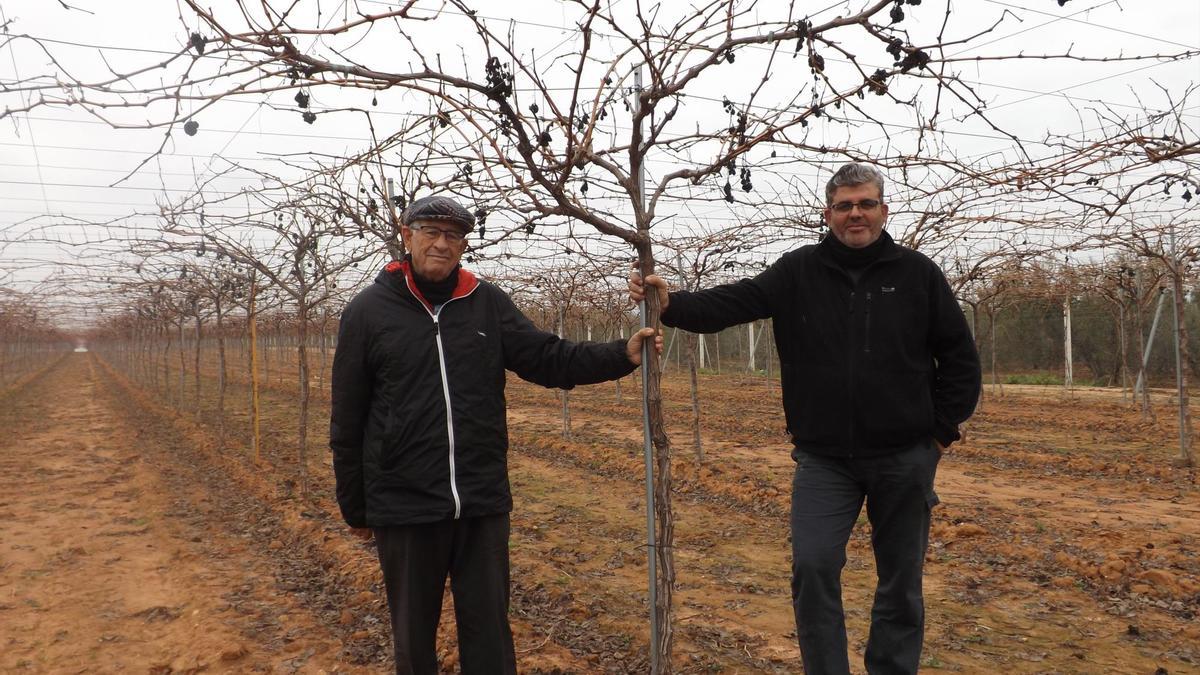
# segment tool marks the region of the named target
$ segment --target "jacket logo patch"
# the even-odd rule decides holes
[[[884,293],[891,293],[895,291],[895,287],[887,286],[882,286],[881,288],[881,292]]]
[[[486,338],[487,336],[487,334],[485,332],[481,331],[477,331],[477,333],[481,336]]]

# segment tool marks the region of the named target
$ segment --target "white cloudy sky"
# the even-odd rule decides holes
[[[24,291],[55,288],[47,283],[68,262],[101,268],[111,260],[108,246],[67,247],[40,239],[64,239],[77,244],[121,235],[121,231],[89,225],[55,226],[67,219],[94,223],[120,219],[120,228],[153,227],[153,218],[127,218],[131,213],[154,213],[157,203],[181,197],[214,171],[228,168],[228,160],[266,169],[276,166],[275,155],[314,152],[348,154],[369,144],[369,132],[360,115],[329,115],[310,126],[301,120],[288,92],[230,100],[197,116],[202,130],[193,137],[175,131],[157,156],[164,129],[116,129],[78,108],[44,107],[0,121],[0,285]],[[1071,0],[1061,7],[1056,0],[955,0],[946,35],[966,38],[999,22],[996,28],[959,48],[962,56],[1073,54],[1088,56],[1176,53],[1200,49],[1200,3],[1193,0]],[[85,81],[102,77],[108,68],[124,72],[162,61],[178,50],[198,23],[181,5],[163,0],[65,0],[74,10],[52,0],[2,0],[0,17],[8,36],[0,50],[0,83],[55,74],[62,69]],[[956,72],[986,100],[993,119],[1007,131],[1034,143],[1049,134],[1086,133],[1096,125],[1093,108],[1133,117],[1166,104],[1166,91],[1175,96],[1200,80],[1200,60],[1099,63],[1034,60],[959,62]],[[507,18],[531,58],[551,60],[576,48],[575,11],[563,2],[479,3],[500,27]],[[438,2],[421,2],[421,11],[444,11],[437,20],[411,29],[414,42],[460,63],[472,57],[463,21]],[[1013,153],[1012,142],[973,119],[945,125],[942,141],[959,157],[1001,157]],[[354,59],[383,70],[404,70],[404,42],[378,27],[353,50]],[[919,7],[905,6],[909,30],[927,40],[940,30],[946,3],[926,0]],[[715,100],[724,94],[737,101],[758,83],[728,70],[725,80],[704,81],[699,90]],[[824,20],[865,6],[859,2],[795,2],[791,15]],[[399,123],[416,103],[410,96],[388,93],[373,110],[378,124]],[[369,104],[370,92],[314,92],[314,109]],[[812,134],[829,134],[834,144],[848,138],[873,149],[887,147],[877,128],[860,132],[817,127]],[[137,125],[166,118],[163,108],[108,113],[111,120]],[[790,78],[805,83],[809,72],[798,65],[775,67],[770,87],[786,92]],[[752,6],[762,21],[787,19],[788,4],[763,1]],[[792,182],[818,191],[822,170],[809,163],[791,175]],[[717,201],[690,210],[702,222],[716,222],[729,212]],[[217,182],[216,189],[233,191],[254,181],[247,173],[236,173]],[[862,63],[887,67],[890,59],[876,46],[864,47]],[[321,25],[340,18],[347,3],[322,2]],[[0,90],[0,107],[13,108],[26,103],[29,94]],[[363,11],[382,12],[396,3],[360,2]],[[893,144],[903,144],[905,118],[891,131]],[[300,11],[315,15],[316,2],[302,2]],[[635,0],[616,0],[620,10],[632,10]],[[1185,112],[1194,125],[1200,118],[1195,105]],[[43,47],[19,35],[40,38]],[[670,167],[650,165],[651,174]],[[658,21],[671,21],[665,9]],[[129,176],[145,159],[153,160]],[[933,101],[920,101],[927,112]]]

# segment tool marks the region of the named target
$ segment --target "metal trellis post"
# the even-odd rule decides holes
[[[649,407],[649,373],[647,368],[655,340],[642,340],[642,402],[646,499],[649,607],[650,617],[650,662],[652,675],[659,673],[659,651],[656,584],[657,578],[657,548],[656,541],[652,434]],[[644,208],[644,165],[639,163],[639,168],[636,178],[637,198]],[[640,67],[634,71],[635,106],[640,106],[640,94],[642,86],[642,76]],[[640,324],[642,329],[649,326],[645,300],[639,303]]]

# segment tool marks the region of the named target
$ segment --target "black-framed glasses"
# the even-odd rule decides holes
[[[434,241],[441,237],[445,237],[446,241],[450,243],[455,244],[462,242],[466,238],[466,234],[457,230],[452,230],[442,229],[426,225],[416,227],[410,227],[413,231],[429,241]]]
[[[881,206],[882,202],[878,200],[870,199],[866,199],[855,202],[845,201],[832,204],[830,207],[833,211],[840,213],[849,213],[856,205],[862,212],[871,211]]]

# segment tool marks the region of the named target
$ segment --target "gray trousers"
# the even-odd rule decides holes
[[[809,675],[845,675],[850,673],[840,577],[846,562],[846,545],[865,500],[878,576],[864,661],[870,675],[916,674],[920,660],[925,619],[922,589],[923,564],[928,542],[931,508],[939,502],[932,486],[941,453],[932,439],[898,453],[872,458],[832,458],[797,450],[791,516],[793,560],[792,598],[804,668]]]
[[[509,514],[441,521],[427,524],[374,528],[392,623],[396,673],[404,675],[435,675],[439,670],[436,655],[436,637],[447,575],[454,600],[461,670],[464,675],[515,673],[515,653],[508,619],[509,601]]]

